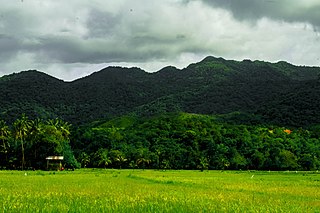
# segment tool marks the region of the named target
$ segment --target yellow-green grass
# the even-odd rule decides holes
[[[75,171],[52,172],[38,171],[0,171],[0,206],[3,212],[320,212],[320,175],[316,172],[265,172],[207,171],[203,172],[193,171],[113,170],[84,169]]]

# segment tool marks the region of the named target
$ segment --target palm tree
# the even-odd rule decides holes
[[[56,131],[59,131],[64,140],[66,140],[68,141],[69,139],[71,124],[67,123],[69,122],[64,122],[63,120],[56,118],[57,119],[52,119],[47,121],[47,124],[55,128]]]
[[[110,154],[112,161],[113,162],[117,162],[119,165],[120,170],[122,165],[124,165],[122,164],[128,160],[125,157],[124,153],[119,150],[111,150],[109,154]]]
[[[59,129],[61,133],[64,138],[64,139],[69,140],[70,132],[71,124],[67,123],[69,122],[65,122],[61,120],[60,119],[59,125],[60,123]]]
[[[30,130],[29,128],[30,136],[30,144],[29,144],[32,148],[34,152],[33,155],[33,159],[36,160],[37,160],[39,153],[39,149],[41,145],[41,140],[42,134],[44,131],[43,123],[41,119],[37,118],[37,119],[31,121],[30,124]]]
[[[24,147],[25,140],[29,132],[30,126],[30,122],[26,116],[25,114],[22,114],[21,118],[16,120],[13,125],[14,127],[14,135],[16,140],[20,140],[21,146],[22,158],[21,167],[23,171],[25,164],[25,145]]]
[[[119,164],[121,170],[121,166],[124,165],[122,164],[128,160],[124,157],[126,156],[120,155],[117,160],[118,160],[118,161],[120,165]]]
[[[145,169],[146,165],[147,163],[147,165],[151,162],[150,158],[150,154],[148,149],[146,148],[141,148],[139,149],[138,150],[136,164],[138,165],[142,165],[142,168]]]
[[[99,149],[97,153],[98,157],[97,155],[98,159],[98,166],[104,166],[105,169],[111,162],[112,162],[109,156],[108,150],[101,148],[103,149]]]
[[[197,166],[201,171],[202,172],[206,169],[208,169],[209,163],[208,164],[208,159],[205,157],[201,157],[199,160],[199,165]]]
[[[5,155],[5,159],[7,163],[7,155],[8,151],[10,144],[9,146],[8,140],[10,135],[10,131],[8,126],[7,126],[5,121],[1,120],[0,121],[0,138],[2,142],[1,146],[0,147],[0,152],[1,152]]]
[[[86,153],[85,152],[81,152],[80,156],[79,157],[81,165],[82,168],[86,168],[88,164],[89,164],[91,160],[90,161],[90,156]]]

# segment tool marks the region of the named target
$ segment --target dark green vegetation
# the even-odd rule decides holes
[[[230,114],[227,119],[233,119],[240,123],[249,122],[270,123],[280,125],[287,125],[299,127],[318,123],[320,119],[320,112],[318,108],[320,101],[320,86],[318,77],[320,73],[320,68],[294,66],[285,62],[280,62],[275,64],[258,61],[245,61],[241,62],[225,60],[221,58],[207,57],[201,62],[189,65],[186,69],[179,70],[173,67],[167,67],[155,73],[147,73],[137,68],[129,68],[109,67],[84,78],[71,82],[64,82],[37,71],[29,71],[10,75],[0,78],[0,117],[9,122],[13,121],[23,113],[33,119],[38,117],[46,119],[58,117],[73,124],[86,123],[106,118],[107,119],[130,113],[147,116],[167,112],[185,112],[203,114],[227,114],[237,112],[241,114]]]
[[[80,129],[73,144],[74,150],[83,167],[140,168],[185,169],[256,169],[279,170],[313,170],[320,167],[320,153],[319,130],[311,131],[301,129],[287,129],[280,127],[272,126],[224,124],[216,121],[216,117],[200,115],[180,113],[163,115],[148,119],[142,119],[131,117],[124,117],[104,123],[93,124]]]
[[[20,115],[24,112],[33,122],[39,119],[45,124],[47,120],[59,118],[72,124],[70,146],[67,146],[71,156],[73,151],[77,160],[85,167],[187,169],[231,169],[314,170],[319,168],[320,156],[319,130],[320,114],[318,107],[320,103],[320,84],[319,80],[320,68],[295,66],[284,62],[272,63],[245,60],[241,62],[225,60],[221,58],[207,57],[202,61],[180,70],[170,66],[151,74],[137,68],[129,68],[109,67],[84,78],[71,82],[64,82],[37,71],[29,71],[10,75],[0,78],[0,118],[11,124],[6,128],[14,132],[16,121],[21,120]],[[30,145],[40,140],[48,155],[61,154],[63,149],[58,150],[46,148],[51,132],[45,131],[39,140],[31,137],[31,132],[27,132],[20,136],[11,135],[7,137],[2,136],[2,144],[11,143],[10,152],[17,165],[35,165],[37,160],[31,162],[32,157],[27,155],[37,156],[36,146]],[[65,139],[56,139],[57,143],[67,144]],[[2,148],[1,155],[7,157],[8,153]]]
[[[317,170],[320,165],[319,127],[312,130],[298,129],[286,129],[282,127],[255,125],[241,125],[221,123],[219,117],[182,113],[173,113],[149,118],[144,118],[129,116],[125,116],[105,122],[96,122],[82,127],[74,128],[70,145],[69,144],[69,125],[59,120],[42,121],[37,119],[29,120],[24,116],[14,122],[11,126],[7,126],[5,122],[0,122],[1,145],[0,149],[1,163],[1,168],[45,168],[45,157],[52,155],[65,155],[66,167],[72,168],[80,166],[73,156],[73,152],[83,167],[120,168],[126,168],[189,169],[253,169],[276,170]]]
[[[38,119],[30,120],[24,115],[23,115],[18,119],[9,127],[4,121],[0,121],[0,169],[46,169],[47,162],[46,161],[46,157],[54,155],[63,155],[65,158],[64,165],[70,168],[79,167],[77,162],[73,155],[69,142],[70,128],[69,124],[58,119],[45,121]]]

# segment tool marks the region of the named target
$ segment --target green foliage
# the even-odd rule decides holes
[[[95,167],[96,166],[98,167],[102,167],[106,168],[109,164],[113,163],[112,162],[109,155],[109,151],[106,149],[100,148],[102,149],[100,149],[95,153],[94,154],[94,159],[96,163]]]
[[[166,67],[159,71],[151,74],[136,68],[109,67],[84,78],[71,82],[64,82],[37,71],[28,71],[10,75],[0,78],[0,116],[8,122],[12,122],[17,119],[17,115],[24,113],[31,119],[40,118],[46,120],[59,117],[75,125],[87,124],[94,121],[115,119],[122,126],[133,122],[130,117],[121,117],[122,121],[116,119],[120,116],[126,115],[151,116],[164,113],[177,112],[186,112],[204,114],[227,115],[220,118],[227,122],[253,124],[273,124],[283,126],[305,127],[318,123],[320,116],[318,105],[320,101],[320,89],[318,77],[320,73],[320,68],[314,67],[299,67],[284,62],[274,63],[259,61],[246,61],[241,62],[226,60],[222,58],[208,57],[202,61],[191,65],[181,70],[171,67]]]
[[[73,152],[68,142],[67,141],[63,141],[65,142],[62,142],[63,148],[62,154],[64,157],[64,167],[69,168],[76,169],[81,168],[81,164],[75,159]]]
[[[319,147],[320,129],[319,125],[320,115],[318,108],[320,101],[319,67],[297,67],[284,62],[274,63],[247,60],[240,62],[232,61],[221,58],[207,57],[203,61],[190,65],[182,70],[172,67],[166,67],[158,72],[150,74],[136,68],[109,67],[84,78],[67,83],[37,71],[29,71],[10,75],[0,78],[0,118],[6,120],[0,123],[0,156],[2,160],[0,164],[2,168],[22,169],[29,168],[44,168],[46,163],[44,159],[49,155],[66,155],[66,166],[73,168],[81,167],[182,169],[250,169],[283,170],[317,170],[320,165],[320,151]],[[16,116],[25,113],[21,118]]]
[[[290,170],[294,169],[299,168],[299,166],[297,160],[298,160],[296,156],[291,152],[287,150],[281,150],[279,154],[279,164],[280,168],[286,170]]]
[[[21,169],[23,170],[25,167],[26,162],[25,161],[25,142],[28,133],[30,129],[30,123],[28,119],[23,113],[21,118],[16,120],[13,125],[14,129],[14,136],[15,140],[20,142],[21,146],[22,159],[21,162]]]
[[[199,161],[199,163],[198,168],[202,171],[208,169],[209,164],[207,158],[203,157],[201,157]]]
[[[0,163],[0,167],[4,167],[9,164],[8,159],[8,158],[10,155],[11,148],[10,139],[11,132],[8,125],[7,125],[5,121],[1,120],[0,121],[0,157],[1,161]]]
[[[114,168],[145,168],[168,169],[237,169],[282,170],[314,170],[319,169],[320,150],[319,137],[309,130],[279,127],[275,126],[243,125],[222,123],[216,116],[208,116],[184,113],[173,113],[147,118],[134,118],[130,124],[126,123],[122,126],[116,121],[117,127],[112,127],[112,120],[106,123],[98,123],[94,125],[84,126],[77,131],[84,133],[73,139],[76,147],[76,156],[83,160],[83,166],[90,167],[104,167],[100,162],[101,156],[108,156],[111,161],[105,167]],[[94,156],[87,160],[87,156]],[[102,155],[101,150],[106,154]]]
[[[70,126],[69,124],[59,119],[49,120],[45,121],[38,119],[31,120],[23,114],[21,117],[14,121],[12,126],[8,126],[4,121],[0,121],[0,153],[2,160],[0,165],[2,168],[17,169],[46,169],[46,157],[54,155],[63,155],[65,158],[64,163],[67,168],[78,168],[81,166],[74,157],[73,152],[69,144]]]
[[[135,116],[115,119],[109,121],[97,122],[72,130],[76,133],[71,135],[70,124],[58,119],[44,121],[39,119],[31,120],[24,116],[19,119],[10,127],[4,121],[0,122],[0,135],[1,143],[0,155],[4,159],[1,163],[2,168],[22,169],[29,168],[46,168],[46,157],[53,155],[64,155],[64,166],[68,168],[91,167],[112,168],[171,169],[198,169],[202,171],[208,169],[296,170],[316,170],[320,168],[320,147],[318,130],[316,126],[309,130],[271,126],[230,124],[221,122],[216,116],[212,116],[184,113],[171,113],[157,116],[140,118]]]

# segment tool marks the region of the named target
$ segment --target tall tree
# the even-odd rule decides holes
[[[149,155],[151,155],[150,151],[146,148],[140,148],[136,150],[136,157],[135,155],[136,160],[136,164],[137,166],[141,166],[144,170],[146,167],[146,165],[149,165],[151,161],[151,156]]]
[[[31,145],[36,145],[39,140],[40,140],[39,137],[40,137],[42,132],[43,132],[43,124],[41,120],[39,119],[35,119],[30,122],[30,135],[29,135],[31,143],[33,144]],[[35,151],[35,158],[37,153]]]
[[[64,140],[69,141],[70,132],[71,124],[60,119],[56,118],[57,119],[51,119],[47,121],[47,124],[53,127],[54,127],[55,130],[60,133]]]
[[[111,161],[115,163],[116,164],[118,164],[120,169],[122,168],[122,166],[127,160],[124,153],[122,151],[118,150],[112,150],[108,153],[110,154]]]
[[[110,159],[108,150],[106,149],[100,148],[102,149],[100,149],[95,153],[96,165],[100,167],[101,166],[103,166],[105,168],[110,164],[112,163],[111,159]]]
[[[21,151],[22,155],[21,164],[21,169],[24,170],[25,164],[25,140],[29,132],[30,126],[30,122],[25,114],[22,114],[21,118],[16,120],[13,125],[14,129],[14,134],[16,141],[19,140],[21,144]]]
[[[1,153],[5,156],[5,160],[4,164],[8,163],[7,162],[8,150],[9,152],[10,145],[8,141],[9,141],[10,133],[9,127],[4,120],[0,120],[0,138],[1,142],[0,149],[0,153]]]

